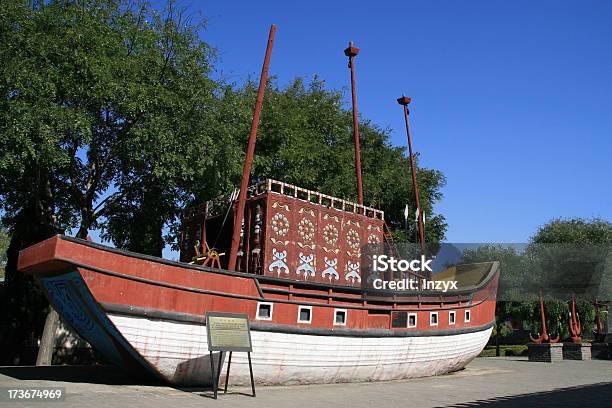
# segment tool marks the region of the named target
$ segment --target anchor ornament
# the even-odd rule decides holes
[[[556,338],[552,338],[547,334],[546,318],[545,314],[543,297],[540,291],[539,297],[540,309],[542,328],[542,334],[534,338],[530,333],[529,337],[532,342],[537,344],[548,343],[557,343],[559,340],[559,334]]]
[[[581,334],[581,324],[579,316],[576,311],[576,303],[575,294],[573,294],[571,304],[571,311],[569,314],[569,328],[571,336],[570,337],[572,342],[578,344],[582,343]]]

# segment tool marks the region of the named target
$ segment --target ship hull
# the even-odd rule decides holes
[[[256,382],[260,384],[279,385],[397,380],[443,374],[462,369],[480,353],[490,337],[491,327],[470,333],[435,336],[403,337],[350,337],[324,336],[252,330],[251,335],[253,346],[252,361]],[[210,382],[210,362],[207,349],[206,329],[204,325],[111,314],[109,318],[131,345],[172,384],[197,385]],[[245,353],[234,353],[231,362],[231,384],[250,384],[248,361]],[[223,357],[223,374],[227,368],[227,353]],[[215,368],[220,354],[214,353]]]
[[[393,380],[443,374],[461,369],[480,353],[489,338],[494,320],[497,271],[491,271],[478,287],[448,295],[419,295],[418,301],[391,302],[386,308],[381,300],[376,307],[362,299],[358,289],[352,292],[318,284],[299,283],[191,266],[133,254],[65,237],[55,237],[22,251],[19,261],[20,270],[33,275],[65,322],[112,363],[135,374],[147,375],[175,385],[201,386],[211,384],[210,362],[204,316],[207,311],[246,313],[251,323],[253,347],[252,357],[255,380],[260,384],[297,384]],[[233,353],[230,384],[245,384],[250,381],[246,353]],[[419,324],[412,329],[392,330],[390,310],[417,314]],[[269,320],[258,319],[258,308],[261,303],[272,303],[274,314]],[[313,317],[309,325],[295,321],[303,304],[311,308]],[[334,325],[334,310],[347,310],[347,323],[341,327]],[[221,357],[225,371],[227,355],[215,352],[213,356],[215,367]],[[434,328],[427,320],[432,312],[439,317]],[[456,320],[452,325],[446,320],[449,313],[455,313]]]

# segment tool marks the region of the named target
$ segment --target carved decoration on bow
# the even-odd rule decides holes
[[[268,270],[271,272],[276,272],[279,277],[282,271],[285,274],[289,274],[289,269],[286,263],[287,251],[282,250],[278,252],[274,247],[272,250],[274,261],[269,265]]]
[[[336,268],[337,264],[337,258],[329,259],[326,257],[324,257],[324,261],[327,266],[327,268],[323,271],[321,277],[325,278],[327,274],[329,277],[330,283],[332,280],[332,276],[335,280],[339,280],[339,275],[335,268]]]
[[[359,262],[353,263],[349,261],[348,261],[346,267],[347,272],[345,275],[345,280],[347,281],[351,281],[351,284],[355,284],[356,280],[359,284],[361,282],[361,278],[359,272],[360,265]]]
[[[297,275],[304,275],[305,281],[309,276],[314,277],[316,274],[314,267],[315,254],[305,255],[300,251],[299,256],[302,263],[297,269],[296,272]]]
[[[286,246],[288,245],[290,241],[286,240],[278,240],[272,237],[269,239],[275,244]]]
[[[290,211],[290,207],[286,204],[281,203],[277,202],[274,202],[272,206],[274,208],[279,208],[279,207],[284,209],[289,212]]]

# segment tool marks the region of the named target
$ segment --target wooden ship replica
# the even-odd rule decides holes
[[[359,202],[351,202],[269,179],[249,186],[250,169],[274,36],[271,28],[248,148],[241,188],[227,203],[210,202],[184,211],[180,262],[133,253],[70,237],[59,235],[22,250],[19,259],[19,271],[34,276],[58,314],[111,363],[136,373],[144,373],[176,385],[204,385],[210,382],[211,361],[207,349],[205,314],[210,311],[248,314],[253,344],[252,360],[256,383],[263,384],[295,384],[392,380],[442,374],[459,370],[479,354],[488,341],[494,324],[498,273],[498,263],[457,266],[439,275],[462,281],[462,289],[442,293],[438,291],[411,291],[387,293],[372,299],[365,296],[361,286],[360,247],[385,241],[384,212],[363,205],[354,76],[354,58],[359,50],[351,45],[346,49],[352,78],[356,166]],[[232,361],[232,384],[250,382],[247,358],[237,354]],[[412,147],[409,142],[413,182],[418,199]],[[214,364],[227,364],[224,353],[214,353]],[[400,98],[408,125],[407,98]],[[420,245],[424,244],[423,224],[419,218]],[[208,247],[214,237],[217,249]]]

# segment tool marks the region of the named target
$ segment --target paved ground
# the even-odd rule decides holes
[[[65,401],[54,402],[8,403],[6,399],[0,401],[0,407],[98,407],[110,408],[201,407],[251,407],[255,408],[328,407],[372,408],[395,407],[415,408],[456,407],[475,407],[498,408],[525,407],[555,408],[572,407],[612,407],[612,361],[565,361],[551,364],[530,362],[520,358],[478,358],[463,371],[443,376],[394,382],[281,387],[259,387],[257,399],[240,393],[250,393],[250,388],[232,388],[230,379],[230,392],[214,401],[209,390],[182,390],[164,386],[136,385],[128,378],[110,368],[68,367],[0,367],[0,388],[13,387],[64,387],[67,394]]]

